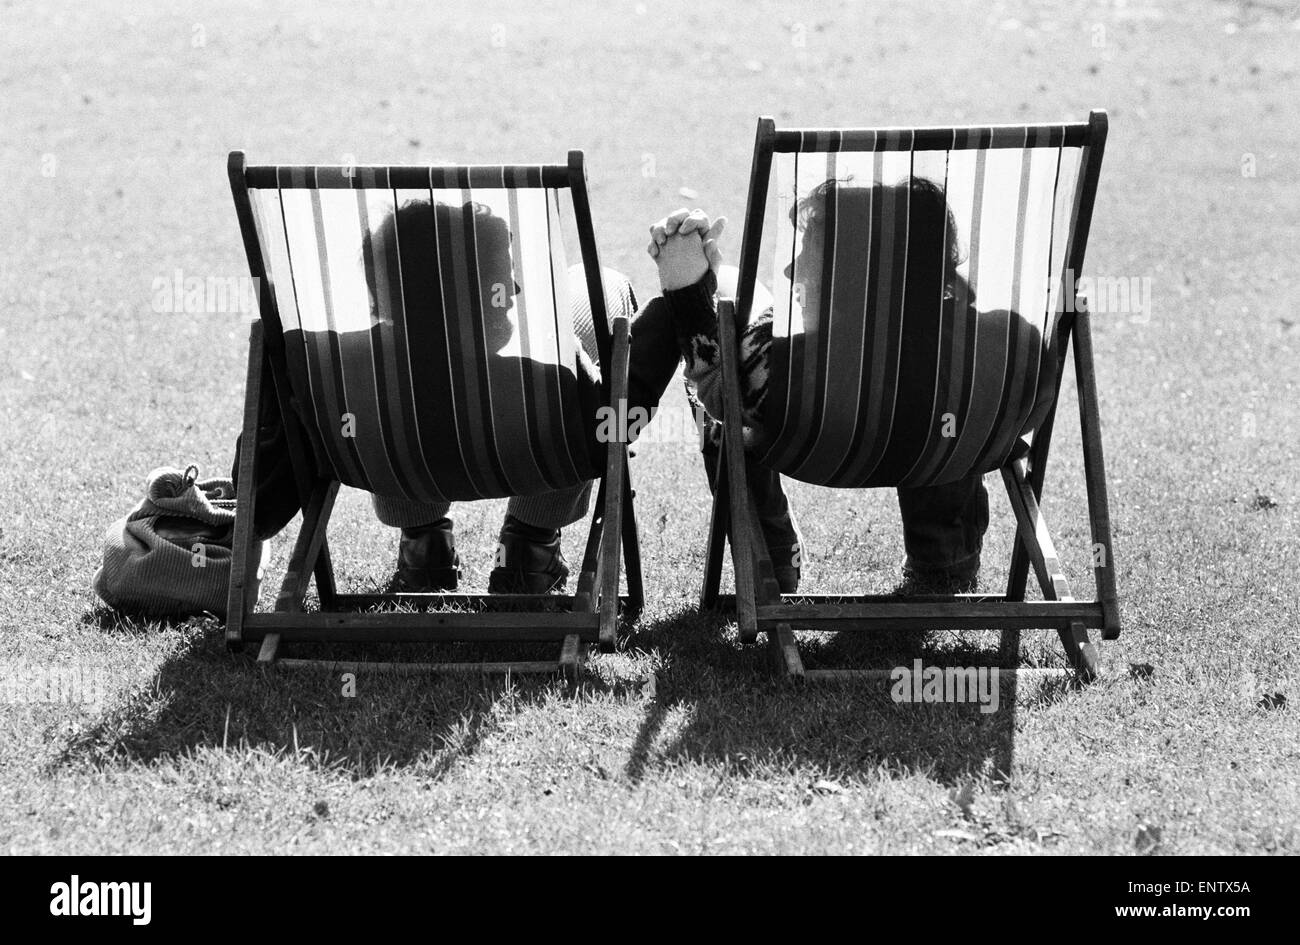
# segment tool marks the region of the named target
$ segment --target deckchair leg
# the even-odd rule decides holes
[[[727,541],[727,521],[730,514],[729,501],[729,477],[723,467],[714,472],[715,489],[712,503],[704,574],[700,600],[700,610],[711,610],[716,608],[720,586],[723,558]],[[720,452],[713,460],[722,466],[722,457]]]
[[[721,299],[718,306],[719,338],[722,351],[724,409],[723,442],[719,462],[725,462],[725,470],[734,500],[729,503],[731,511],[730,536],[736,587],[736,611],[740,638],[743,643],[752,643],[757,639],[755,542],[761,540],[757,535],[756,520],[750,517],[751,505],[746,474],[742,433],[743,425],[738,359],[739,355],[734,303],[728,299]]]
[[[1035,501],[1041,498],[1056,412],[1062,389],[1071,330],[1068,320],[1060,326],[1056,349],[1050,356],[1056,360],[1056,378],[1055,389],[1050,408],[1038,429],[1034,434],[1028,457],[1024,460],[1022,468],[1031,493]],[[1022,540],[1016,540],[1013,544],[1005,598],[1010,601],[1024,601],[1030,565],[1031,548]]]
[[[1046,522],[1039,507],[1032,484],[1027,478],[1023,462],[1015,462],[1003,468],[1002,475],[1017,522],[1017,548],[1022,550],[1027,566],[1032,564],[1045,599],[1056,601],[1069,601],[1074,599],[1068,582],[1063,572]],[[1098,654],[1089,639],[1085,624],[1075,621],[1066,629],[1060,629],[1059,635],[1071,666],[1083,681],[1093,681],[1100,673]]]
[[[630,481],[628,465],[628,447],[624,434],[606,445],[602,538],[600,546],[599,585],[600,597],[599,644],[602,652],[611,652],[615,649],[619,614],[619,595],[620,543],[626,543],[628,537],[624,532],[624,513],[630,511]],[[630,323],[625,315],[614,318],[611,328],[612,350],[609,388],[610,404],[626,404],[628,371],[630,355]],[[639,597],[643,588],[632,588],[629,575],[629,592]],[[576,201],[579,187],[574,187]],[[635,538],[635,524],[630,535]]]
[[[321,480],[313,487],[311,497],[303,511],[303,525],[298,534],[276,601],[276,611],[283,614],[302,611],[308,583],[314,571],[319,589],[322,563],[328,574],[329,597],[333,599],[334,575],[325,546],[325,534],[338,492],[338,483]],[[261,646],[257,654],[257,666],[268,668],[273,666],[279,654],[279,633],[269,633],[261,639]],[[325,606],[326,594],[321,594],[321,607]]]
[[[594,512],[589,530],[580,573],[575,593],[574,607],[575,611],[590,612],[596,608],[596,590],[604,523],[603,518],[605,505],[606,485],[602,478],[597,493]]]
[[[268,633],[262,640],[257,659],[257,664],[263,668],[272,668],[276,662],[280,640],[280,635],[276,633]]]
[[[738,510],[732,506],[728,473],[720,473],[716,479],[717,485],[712,506],[700,607],[704,610],[716,608],[720,585],[723,556],[730,536],[728,520],[738,514],[748,516],[753,558],[753,579],[756,598],[763,603],[777,603],[780,599],[780,591],[765,541],[762,537],[761,525],[752,495],[747,488],[743,507]],[[725,445],[717,458],[720,465],[725,462]]]
[[[621,483],[615,483],[607,495],[605,518],[600,553],[599,578],[600,612],[599,644],[602,652],[613,652],[616,645],[619,602],[618,592],[619,576],[621,527]]]
[[[1031,564],[1047,600],[1072,599],[1072,593],[1062,569],[1048,528],[1031,485],[1026,476],[1023,462],[1015,462],[1002,469],[1003,479],[1017,524],[1017,546],[1025,556],[1027,566]]]
[[[1074,322],[1074,351],[1085,475],[1093,549],[1093,560],[1097,597],[1103,609],[1103,640],[1117,639],[1121,632],[1102,444],[1090,325],[1090,313],[1082,307]]]
[[[1021,631],[1017,629],[1003,629],[1000,635],[998,665],[1003,669],[1012,670],[1018,668],[1021,637]]]
[[[781,594],[779,585],[775,577],[774,568],[765,538],[763,534],[755,500],[752,493],[747,490],[744,497],[745,512],[749,525],[752,556],[754,564],[754,583],[756,600],[761,604],[781,604]]]
[[[319,553],[316,558],[314,572],[319,603],[322,610],[331,610],[336,608],[337,591],[329,548],[327,539],[323,539]]]
[[[1009,566],[1007,584],[1004,596],[1007,601],[1022,601],[1025,596],[1029,564],[1027,555],[1018,538],[1013,544],[1012,553]]]
[[[1033,533],[1031,528],[1027,535],[1023,530],[1018,532],[1018,537],[1013,543],[1005,598],[1010,601],[1024,601],[1033,552],[1030,545]],[[1034,444],[1027,461],[1027,475],[1023,478],[1035,503],[1041,497],[1042,479],[1041,471],[1047,455],[1046,443],[1039,449],[1041,439],[1046,440],[1051,434],[1050,418],[1036,435]],[[1009,496],[1019,518],[1020,508],[1012,482],[1008,479],[1007,484]],[[1008,469],[1003,468],[1004,479]]]
[[[1022,527],[1017,529],[1017,534],[1012,547],[1005,598],[1010,601],[1023,601],[1025,597],[1031,563],[1031,553],[1032,530],[1026,532]],[[1019,520],[1021,513],[1021,503],[1017,495],[1018,486],[1014,485],[1012,480],[1006,479],[1007,471],[1004,467],[1003,473],[1006,480],[1009,497]],[[1027,466],[1031,470],[1035,468],[1035,464],[1045,457],[1045,453],[1040,457],[1037,450],[1031,450]],[[1031,472],[1028,484],[1032,495],[1036,500],[1040,492],[1033,489]]]
[[[768,638],[777,674],[792,681],[801,682],[805,680],[805,669],[799,654],[792,627],[788,624],[778,624],[774,630],[768,631]]]
[[[1100,674],[1100,662],[1095,646],[1091,643],[1085,625],[1080,622],[1073,622],[1069,629],[1063,629],[1058,632],[1070,664],[1082,682],[1093,682]]]
[[[318,481],[303,513],[303,521],[288,566],[275,607],[278,612],[294,612],[302,610],[309,581],[314,572],[319,575],[318,560],[325,543],[327,527],[339,486],[337,482]]]
[[[243,645],[243,619],[255,604],[252,588],[256,581],[256,540],[254,524],[256,503],[258,422],[262,397],[267,395],[268,368],[263,341],[263,327],[260,321],[254,321],[250,328],[245,401],[238,473],[239,481],[233,542],[232,569],[227,601],[226,643],[229,649],[237,650]]]
[[[319,574],[319,558],[324,547],[327,525],[339,486],[337,482],[318,481],[303,513],[303,521],[273,610],[280,613],[302,612],[308,583],[313,573]],[[270,633],[263,638],[257,659],[259,665],[265,667],[273,665],[277,659],[280,637],[278,633]],[[332,588],[332,570],[329,580]]]
[[[568,683],[572,685],[577,683],[582,665],[582,648],[579,635],[572,634],[565,637],[562,646],[559,661],[560,670]]]
[[[624,464],[624,503],[622,529],[622,546],[628,593],[628,602],[624,615],[624,620],[633,621],[640,614],[644,606],[644,586],[639,541],[634,502],[635,493],[631,486],[630,477],[625,449]]]
[[[755,607],[757,594],[755,560],[753,550],[754,537],[749,527],[748,506],[743,497],[747,494],[747,484],[744,479],[743,458],[738,461],[742,467],[737,479],[733,479],[733,488],[741,500],[730,502],[731,517],[731,542],[734,576],[736,587],[736,610],[741,642],[752,643],[757,639],[757,619]]]

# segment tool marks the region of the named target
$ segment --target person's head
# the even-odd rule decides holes
[[[906,219],[906,246],[899,240],[896,244],[899,256],[906,252],[909,286],[932,284],[950,292],[958,278],[957,269],[962,260],[954,218],[942,189],[930,179],[915,176],[891,185],[858,184],[850,180],[829,179],[820,184],[790,208],[790,221],[802,234],[801,249],[793,265],[786,266],[786,276],[796,280],[804,311],[817,311],[820,301],[830,208],[838,215],[832,250],[837,260],[861,260],[861,271],[837,272],[836,280],[848,278],[865,285],[871,229],[879,231],[884,208],[891,197],[897,218]]]
[[[514,280],[511,253],[511,235],[508,224],[483,203],[470,202],[460,205],[418,199],[407,202],[383,219],[376,229],[364,237],[363,253],[369,259],[374,245],[397,248],[401,267],[401,285],[407,317],[441,312],[452,301],[444,291],[442,267],[461,259],[477,268],[478,280],[477,290],[489,349],[495,351],[509,341],[512,331],[508,313],[520,288]],[[367,266],[367,278],[373,305],[375,296],[373,276]]]

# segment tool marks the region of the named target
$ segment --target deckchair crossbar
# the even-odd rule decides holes
[[[773,150],[780,153],[839,151],[934,151],[1044,147],[1081,147],[1091,143],[1089,125],[1085,123],[1062,124],[999,125],[908,128],[838,129],[779,129],[775,131]]]
[[[538,661],[503,661],[430,663],[369,661],[336,661],[284,658],[276,661],[274,665],[280,669],[314,671],[334,675],[345,673],[372,673],[402,676],[411,676],[433,674],[490,675],[517,674],[555,674],[564,671],[564,664],[558,660]]]
[[[571,171],[566,165],[467,165],[453,166],[427,165],[256,165],[245,168],[248,188],[313,189],[369,189],[382,188],[399,189],[448,188],[542,188],[561,189],[571,186]]]
[[[810,606],[794,604],[758,605],[757,613],[760,629],[787,622],[815,629],[819,623],[833,624],[836,629],[845,628],[846,621],[864,627],[943,629],[1058,629],[1079,622],[1090,627],[1102,627],[1103,619],[1101,604],[1093,602],[1045,602],[955,603],[901,602]]]
[[[472,608],[471,613],[529,608],[533,611],[561,613],[579,609],[575,596],[555,594],[462,594],[438,592],[415,593],[391,592],[366,594],[336,594],[334,610],[357,610],[394,605],[423,609],[454,607]],[[619,606],[631,607],[630,596],[625,594],[618,597]]]
[[[269,634],[278,634],[283,641],[302,639],[323,642],[511,642],[515,643],[561,641],[575,633],[585,640],[596,641],[600,615],[593,613],[550,614],[512,612],[498,612],[471,614],[448,612],[410,614],[406,613],[358,614],[331,612],[276,614],[256,612],[245,616],[243,626],[244,642],[256,641]]]

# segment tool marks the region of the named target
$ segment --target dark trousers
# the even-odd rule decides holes
[[[982,540],[989,523],[989,504],[982,474],[976,473],[954,482],[928,487],[898,488],[897,495],[903,526],[906,555],[905,571],[927,581],[943,583],[972,581],[979,571]]]
[[[798,537],[794,528],[787,498],[782,487],[779,474],[759,464],[747,452],[746,457],[746,476],[755,504],[762,533],[774,566],[794,566]],[[720,468],[720,453],[722,424],[707,416],[688,388],[697,424],[701,428],[702,451],[708,484],[712,493],[716,494],[719,478],[726,475],[726,471]]]

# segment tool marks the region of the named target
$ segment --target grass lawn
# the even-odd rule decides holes
[[[1291,277],[1300,240],[1300,6],[1293,2],[848,4],[615,2],[565,5],[564,12],[502,2],[327,5],[209,3],[196,13],[145,0],[122,7],[10,1],[0,13],[0,163],[7,176],[0,255],[0,670],[12,677],[58,667],[92,669],[105,688],[100,702],[0,703],[0,850],[9,852],[1300,853],[1300,730],[1296,714],[1300,565],[1300,289]],[[696,613],[708,494],[694,442],[650,431],[633,464],[649,593],[646,611],[612,656],[594,656],[576,693],[551,680],[363,676],[349,698],[336,674],[264,675],[226,652],[216,621],[119,621],[90,591],[105,526],[132,506],[151,467],[196,462],[206,475],[227,471],[241,410],[248,321],[237,313],[181,314],[154,311],[154,280],[247,274],[224,169],[227,150],[244,147],[253,162],[558,161],[571,146],[586,149],[600,252],[649,299],[656,276],[643,250],[648,223],[685,202],[731,216],[735,260],[756,115],[793,125],[913,124],[1077,119],[1106,106],[1112,123],[1088,259],[1091,273],[1151,279],[1150,319],[1111,313],[1093,319],[1125,636],[1101,648],[1107,675],[1087,689],[1022,681],[990,715],[973,706],[894,704],[883,682],[791,689],[771,680],[763,647],[743,648],[725,619]],[[894,498],[889,492],[836,493],[790,484],[809,546],[808,591],[886,590],[903,554]],[[1088,538],[1074,397],[1063,401],[1044,506],[1070,576],[1088,594]],[[991,662],[994,635],[936,633],[870,642],[800,635],[808,662]],[[330,536],[344,586],[377,586],[394,563],[397,531],[378,525],[363,494],[345,492]],[[484,587],[503,503],[462,505],[453,512],[470,588]],[[1008,557],[1011,514],[996,493],[983,579],[995,591]],[[1023,664],[1061,666],[1055,634],[1024,634]],[[271,576],[284,565],[294,526],[272,543]],[[570,559],[581,556],[581,528],[565,534]],[[664,411],[687,409],[676,383]]]

